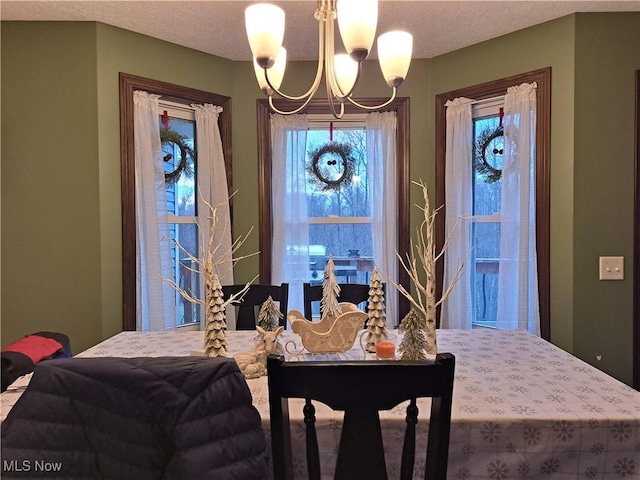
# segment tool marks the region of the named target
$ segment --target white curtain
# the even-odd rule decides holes
[[[309,281],[309,231],[305,168],[308,119],[306,115],[297,115],[285,116],[274,114],[271,118],[272,144],[272,210],[273,214],[272,265],[272,284],[278,284],[285,282],[290,284],[288,304],[288,309],[304,310],[302,283]]]
[[[218,122],[219,114],[223,111],[222,107],[209,104],[200,105],[191,104],[195,111],[196,131],[197,171],[198,195],[197,202],[197,209],[201,231],[200,236],[200,242],[208,241],[211,222],[208,218],[211,212],[205,201],[215,208],[217,221],[214,239],[216,261],[220,266],[218,274],[222,285],[230,285],[234,283],[231,249],[232,243],[229,196],[221,135]],[[235,320],[232,308],[227,317],[227,323],[230,329],[235,329]],[[201,329],[205,329],[205,321],[200,322]],[[201,285],[200,291],[204,293],[204,286]]]
[[[469,329],[472,325],[472,314],[471,269],[476,267],[468,263],[469,255],[472,242],[472,228],[467,218],[473,214],[472,169],[472,147],[473,143],[472,100],[465,98],[457,98],[446,103],[445,200],[445,236],[450,239],[445,251],[444,266],[443,291],[450,285],[461,263],[465,264],[450,294],[443,303],[441,309],[441,328]]]
[[[365,123],[367,142],[367,171],[369,194],[371,201],[372,228],[374,261],[383,277],[393,278],[396,282],[398,278],[397,241],[397,221],[396,138],[397,122],[395,112],[384,112],[367,114]],[[398,295],[388,282],[385,292],[386,323],[389,328],[393,328],[399,324],[402,319],[398,317]]]
[[[501,205],[500,262],[499,266],[497,324],[497,328],[523,329],[540,336],[536,243],[535,206],[535,157],[536,90],[537,85],[533,83],[510,87],[505,95],[504,118],[504,144]]]
[[[165,183],[159,129],[158,96],[137,90],[134,94],[134,135],[135,157],[135,205],[137,249],[136,316],[137,330],[153,331],[169,330],[175,328],[175,291],[161,278],[172,278],[172,270],[165,190]]]

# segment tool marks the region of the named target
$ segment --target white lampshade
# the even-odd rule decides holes
[[[337,15],[339,28],[343,43],[347,52],[351,55],[354,60],[361,61],[365,59],[371,50],[375,36],[378,16],[378,0],[338,0],[337,7]]]
[[[358,63],[352,59],[348,54],[339,54],[334,56],[334,71],[336,80],[341,91],[345,95],[347,95],[353,87],[357,78],[358,70]]]
[[[390,87],[397,87],[405,80],[411,61],[413,39],[412,35],[406,32],[398,31],[394,31],[383,34],[379,37],[377,43],[379,62],[385,80]]]
[[[253,56],[261,67],[268,67],[272,66],[281,48],[284,36],[285,22],[285,13],[281,8],[271,4],[263,3],[252,5],[245,9],[245,23],[247,35]]]
[[[279,89],[282,82],[286,67],[286,61],[287,53],[286,49],[282,47],[276,58],[274,65],[268,69],[268,74],[271,84],[274,88]],[[253,65],[254,63],[254,69],[257,81],[261,90],[268,93],[271,90],[266,79],[264,69],[258,65],[258,64],[254,57]]]

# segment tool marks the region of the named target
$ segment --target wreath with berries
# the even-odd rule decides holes
[[[474,155],[474,167],[478,172],[484,176],[487,183],[493,183],[501,179],[502,169],[498,168],[494,165],[491,165],[487,159],[487,151],[494,141],[500,137],[504,137],[504,130],[502,125],[494,129],[488,128],[480,133],[476,141]],[[490,151],[494,156],[503,154],[504,148],[499,148],[495,143]]]
[[[311,179],[322,191],[337,191],[343,186],[348,186],[351,184],[354,172],[354,164],[355,160],[352,156],[352,147],[345,143],[328,142],[310,153],[310,162],[306,169],[312,174]],[[327,173],[327,168],[334,170],[338,167],[338,163],[341,167],[341,172],[337,178],[328,178]]]
[[[188,162],[190,158],[194,164],[196,160],[196,156],[194,151],[187,143],[188,138],[184,135],[182,135],[173,129],[161,127],[160,130],[160,136],[161,144],[163,145],[171,143],[177,145],[180,151],[180,160],[177,166],[173,171],[165,173],[165,182],[169,184],[176,182],[179,177],[184,173],[187,177],[191,177],[193,175],[193,171]],[[163,156],[163,161],[168,162],[173,159],[173,154],[169,153]]]

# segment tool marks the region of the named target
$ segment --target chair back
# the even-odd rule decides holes
[[[338,297],[338,302],[349,302],[358,305],[368,301],[369,295],[370,285],[366,284],[344,283],[340,283],[340,293]],[[312,320],[312,304],[315,302],[320,302],[322,298],[322,285],[312,285],[309,283],[303,283],[304,315],[307,320]],[[362,309],[366,312],[367,308],[366,303]],[[383,294],[386,286],[383,283]]]
[[[286,329],[286,316],[288,308],[288,283],[283,283],[280,285],[272,285],[252,284],[244,295],[241,302],[234,305],[237,309],[236,324],[236,330],[255,330],[257,323],[257,311],[264,302],[265,302],[270,295],[274,301],[279,302],[279,309],[283,316],[279,322],[279,326],[284,326]],[[224,298],[226,299],[242,290],[246,285],[227,285],[222,287]]]
[[[293,466],[288,398],[305,398],[304,414],[308,475],[309,480],[321,479],[318,445],[315,429],[315,410],[312,400],[322,402],[334,410],[345,411],[334,478],[340,480],[359,478],[370,480],[387,479],[384,451],[378,411],[391,409],[404,401],[408,401],[405,436],[403,445],[400,479],[407,480],[412,479],[415,453],[415,430],[418,419],[417,398],[432,397],[424,479],[445,479],[447,470],[455,357],[448,353],[438,354],[434,362],[424,361],[309,361],[285,362],[283,356],[270,355],[267,360],[274,479],[293,479]]]

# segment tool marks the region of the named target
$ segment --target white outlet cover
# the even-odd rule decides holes
[[[599,280],[624,280],[624,257],[620,256],[612,256],[610,257],[599,257]]]

